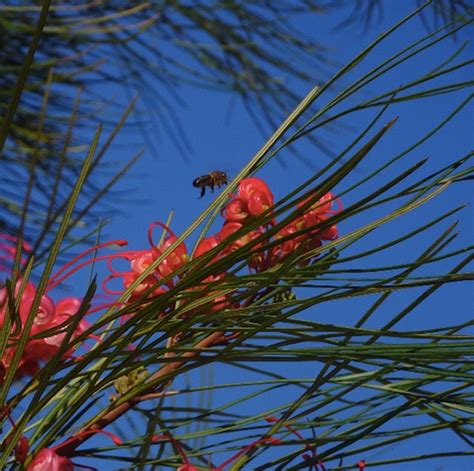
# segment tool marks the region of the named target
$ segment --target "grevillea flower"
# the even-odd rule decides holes
[[[16,349],[15,341],[21,336],[24,327],[32,315],[33,317],[28,339],[15,372],[15,378],[35,374],[40,368],[41,364],[53,358],[58,352],[65,337],[68,323],[77,313],[81,305],[81,300],[76,297],[66,297],[56,303],[47,293],[83,266],[87,265],[101,257],[95,257],[74,267],[72,266],[86,255],[97,249],[110,245],[123,244],[123,241],[113,241],[89,249],[79,256],[74,258],[54,274],[47,282],[45,293],[40,297],[38,309],[33,313],[31,311],[37,292],[35,285],[29,281],[24,281],[20,276],[17,280],[13,295],[14,299],[19,296],[23,285],[24,285],[18,305],[18,317],[11,323],[9,344],[0,360],[0,379],[3,379],[15,355]],[[0,327],[4,325],[10,306],[6,287],[1,287],[0,292]],[[4,254],[3,260],[10,260],[15,258],[15,252],[13,246],[16,242],[14,238],[2,236],[1,239],[6,240],[0,246]],[[83,333],[88,327],[87,321],[81,319],[76,326],[72,339]],[[73,348],[65,350],[64,357],[72,356]],[[24,243],[23,250],[28,251],[30,247]],[[54,330],[49,336],[45,332]],[[98,339],[92,335],[90,337]]]
[[[232,298],[232,293],[224,292],[219,289],[222,285],[222,280],[230,278],[233,275],[224,272],[217,275],[212,275],[206,278],[197,286],[189,289],[188,292],[192,292],[194,291],[199,293],[198,299],[207,298],[211,299],[203,306],[199,306],[197,309],[198,312],[202,312],[209,313],[221,311],[225,309],[237,308],[241,305]],[[192,311],[188,311],[183,315],[188,316],[197,311],[193,310]],[[183,301],[183,305],[187,303],[187,301]],[[196,299],[195,297],[191,297],[191,299]]]
[[[64,298],[56,304],[48,295],[42,295],[39,307],[36,312],[30,332],[30,336],[36,336],[48,330],[59,327],[64,324],[77,313],[81,303],[80,298],[70,297]],[[41,338],[30,339],[26,345],[16,371],[17,378],[27,375],[34,375],[40,368],[40,364],[49,360],[57,353],[65,336],[65,331]],[[33,283],[27,282],[19,304],[18,310],[21,326],[25,325],[29,316],[34,298],[36,294],[36,289]],[[0,288],[0,327],[4,324],[7,311],[7,299],[6,288]],[[15,353],[15,345],[6,349],[0,363],[4,372],[8,369]],[[85,331],[88,326],[86,320],[81,320],[75,330],[73,338]],[[19,333],[14,336],[15,324],[11,328],[11,341],[18,338]],[[18,295],[22,279],[17,281],[15,294]],[[71,355],[72,350],[65,351],[65,356]]]
[[[269,267],[268,263],[269,257],[264,250],[259,250],[263,245],[263,241],[255,244],[251,247],[252,253],[248,259],[248,264],[250,268],[258,271],[262,271]],[[263,235],[265,232],[263,227],[247,232],[237,239],[229,243],[222,251],[222,255],[226,255],[252,242],[257,238]],[[234,221],[226,221],[218,235],[221,240],[225,241],[225,239],[229,237],[243,227],[242,223]]]
[[[74,467],[72,461],[67,457],[59,455],[53,449],[47,448],[43,448],[28,465],[26,468],[26,471],[73,471]]]
[[[128,289],[138,278],[144,272],[161,257],[163,253],[171,247],[178,239],[169,227],[159,222],[154,222],[150,224],[148,231],[149,249],[137,251],[126,251],[114,254],[114,256],[109,258],[108,267],[112,274],[104,281],[103,286],[104,291],[110,294],[114,294],[120,295],[122,291],[112,291],[107,287],[107,283],[113,279],[121,278],[125,289]],[[187,250],[185,244],[181,243],[170,253],[158,265],[133,291],[131,295],[131,300],[141,296],[145,291],[149,291],[148,297],[155,296],[166,292],[166,287],[170,288],[175,285],[173,274],[186,263],[188,259]],[[168,234],[164,241],[158,245],[153,242],[153,231],[156,226],[161,226]],[[122,259],[129,263],[129,270],[125,271],[116,270],[112,265],[112,261],[116,259]],[[167,281],[160,281],[167,277]]]
[[[241,222],[248,218],[249,214],[246,202],[240,198],[236,197],[228,203],[225,207],[222,214],[227,221]]]
[[[188,260],[187,250],[185,244],[181,243],[158,265],[157,270],[159,274],[163,277],[169,276],[185,264]],[[164,253],[170,246],[176,242],[178,238],[173,234],[167,237],[166,236],[164,243],[153,250],[156,254],[156,259],[160,255]]]
[[[245,201],[250,215],[257,216],[261,214],[272,207],[274,203],[274,199],[272,193],[264,181],[259,178],[253,177],[240,180],[238,191],[238,197]]]
[[[302,217],[303,225],[306,229],[323,223],[331,216],[338,213],[342,207],[340,201],[332,192],[328,192],[315,202],[307,209]],[[332,224],[332,226],[322,229],[315,228],[315,230],[310,232],[311,236],[313,237],[317,236],[320,240],[333,240],[337,238],[338,234],[336,226]],[[296,206],[300,208],[308,204],[311,199],[311,195]],[[336,208],[332,208],[336,204]]]
[[[234,221],[243,222],[250,216],[258,216],[272,207],[274,203],[273,195],[264,181],[259,178],[254,177],[241,180],[239,184],[237,195],[231,195],[232,200],[225,206],[223,213],[224,218],[228,221]]]
[[[69,457],[61,455],[55,451],[61,446],[63,446],[74,440],[79,436],[90,435],[100,433],[105,435],[112,439],[115,445],[119,446],[124,443],[115,435],[105,430],[97,429],[99,430],[86,430],[75,435],[74,435],[59,445],[48,448],[43,448],[33,459],[26,468],[26,471],[73,471],[75,465]],[[96,469],[86,466],[76,464],[77,467],[92,469]]]
[[[219,243],[220,242],[219,237],[215,236],[211,236],[201,240],[197,246],[195,251],[194,253],[194,257],[198,257],[205,254],[206,253],[216,247]]]

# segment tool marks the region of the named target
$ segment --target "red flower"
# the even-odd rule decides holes
[[[196,258],[206,253],[216,247],[219,243],[220,242],[218,236],[211,236],[201,240],[197,246],[195,251],[194,253],[194,257]]]
[[[73,268],[76,263],[90,253],[110,245],[125,245],[125,241],[119,240],[104,243],[89,249],[72,259],[53,275],[48,281],[45,292],[41,297],[38,308],[34,315],[29,336],[38,336],[52,329],[63,327],[71,317],[75,316],[81,304],[81,299],[74,297],[63,298],[56,306],[52,299],[47,293],[82,267],[105,257],[96,257],[83,261]],[[40,338],[28,339],[23,352],[15,374],[16,378],[34,374],[39,370],[41,363],[48,361],[56,355],[65,337],[65,332],[58,329],[58,332]],[[19,323],[14,322],[11,328],[11,340],[18,339],[29,318],[33,315],[31,311],[37,290],[34,284],[28,281],[25,285],[18,305]],[[9,243],[0,243],[0,259],[9,260],[15,257],[16,249],[12,245],[16,242],[15,238],[0,234],[0,238],[5,240]],[[0,361],[0,378],[3,378],[15,354],[16,346],[14,345],[6,348],[3,356]],[[7,291],[4,286],[0,291],[0,328],[4,325],[8,306]],[[78,324],[72,338],[76,337],[87,329],[88,325],[85,320],[81,320]],[[23,280],[19,278],[16,283],[14,297],[18,297]],[[27,244],[23,244],[23,249],[29,252],[30,248]],[[71,349],[64,353],[65,357],[72,355]]]
[[[249,215],[248,209],[245,200],[236,197],[228,203],[224,209],[222,214],[224,218],[228,221],[244,221]]]
[[[163,277],[170,275],[185,264],[188,260],[187,250],[185,244],[181,243],[158,265],[157,270],[159,274]],[[166,238],[163,244],[158,247],[154,250],[156,254],[156,258],[167,250],[171,245],[175,243],[178,238],[173,234]]]
[[[200,290],[200,298],[207,297],[211,298],[208,305],[206,302],[206,309],[208,313],[219,311],[232,307],[239,307],[238,303],[232,300],[231,293],[224,293],[214,289],[215,286],[219,287],[219,282],[227,277],[233,276],[227,273],[222,273],[217,275],[212,275],[203,280],[199,286],[191,289],[188,291],[195,291]],[[203,308],[202,306],[199,308],[200,312]]]
[[[302,217],[304,223],[304,227],[307,228],[321,224],[331,216],[338,213],[341,209],[342,205],[340,202],[332,192],[328,192],[310,206],[306,211]],[[321,240],[333,240],[337,238],[338,234],[336,226],[333,225],[322,230],[316,229],[310,233],[313,237],[316,236]],[[311,196],[299,203],[296,207],[300,208],[307,204],[311,200]],[[331,209],[336,201],[337,206],[335,209]]]
[[[223,212],[223,217],[228,221],[238,221],[243,222],[250,216],[257,216],[261,214],[272,207],[274,203],[273,195],[264,181],[255,177],[240,180],[237,196],[231,195],[232,199],[227,205]]]
[[[246,202],[250,215],[257,216],[273,206],[274,202],[273,199],[273,195],[264,181],[255,177],[240,180],[238,191],[238,196]]]
[[[148,238],[151,248],[146,250],[121,252],[109,257],[108,268],[112,273],[102,284],[104,291],[109,294],[120,295],[122,291],[113,291],[107,287],[107,283],[112,279],[121,278],[123,282],[125,289],[128,289],[137,279],[151,265],[178,239],[170,228],[160,222],[154,222],[150,224],[148,231]],[[166,282],[166,286],[171,287],[175,284],[172,277],[173,273],[187,262],[188,258],[187,251],[185,244],[181,243],[135,288],[131,296],[132,300],[140,296],[146,291],[154,287],[148,296],[155,296],[166,292],[165,283],[160,283],[160,279],[167,277],[171,278]],[[153,231],[156,226],[160,226],[166,230],[170,235],[166,237],[162,244],[156,245],[153,241]],[[121,259],[127,261],[130,267],[129,271],[119,271],[112,267],[112,263],[114,259]]]
[[[81,304],[80,299],[72,297],[63,298],[56,306],[49,296],[43,294],[39,307],[33,320],[30,335],[35,336],[45,331],[62,325],[77,312]],[[61,332],[42,338],[28,340],[19,363],[16,373],[16,378],[35,374],[40,368],[40,364],[49,360],[57,353],[66,334]],[[19,304],[19,313],[22,327],[26,322],[30,313],[36,289],[33,283],[27,282],[26,286]],[[8,369],[15,353],[15,346],[7,348],[0,362],[0,369],[4,372]],[[4,323],[7,309],[6,294],[6,288],[1,288],[0,293],[0,327]],[[74,333],[74,337],[86,330],[87,326],[86,321],[81,320]],[[22,279],[17,282],[15,295],[18,295]],[[65,353],[66,357],[71,354],[71,349]],[[13,334],[15,325],[10,328]],[[17,337],[12,335],[12,339]]]
[[[276,240],[287,238],[283,242],[273,247],[272,252],[272,264],[273,264],[283,259],[290,254],[296,250],[309,236],[308,234],[301,234],[297,236],[292,236],[302,228],[297,226],[300,224],[298,220],[291,223],[279,230],[275,236]]]
[[[64,456],[58,455],[53,449],[47,448],[43,448],[28,465],[26,468],[26,471],[73,471],[73,465],[72,461],[68,458]]]
[[[131,259],[130,265],[133,272],[139,275],[145,271],[154,261],[155,257],[151,250],[147,250],[142,252],[139,252],[137,256]]]
[[[219,237],[221,241],[232,235],[244,226],[241,222],[233,221],[226,221],[218,234],[218,238]]]

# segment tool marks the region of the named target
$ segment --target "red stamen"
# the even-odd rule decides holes
[[[171,235],[171,236],[176,237],[172,230],[167,226],[161,222],[159,221],[155,221],[150,224],[148,230],[148,239],[149,243],[152,248],[155,248],[156,246],[153,241],[153,231],[156,226],[160,226],[161,227]]]
[[[113,273],[122,273],[124,272],[119,272],[113,268],[112,264],[114,260],[122,258],[123,259],[128,261],[132,261],[133,259],[137,258],[143,254],[144,254],[150,251],[148,250],[132,250],[130,251],[122,252],[118,254],[115,254],[108,259],[107,262],[107,268]]]
[[[241,456],[254,447],[269,442],[273,444],[278,444],[282,443],[281,440],[271,437],[267,437],[254,442],[248,445],[243,448],[236,454],[232,457],[227,460],[216,468],[216,471],[222,471],[224,468],[226,466]]]
[[[288,425],[287,424],[283,424],[284,427],[293,434],[298,437],[301,441],[305,443],[306,448],[312,452],[313,458],[316,458],[317,456],[316,448],[314,446],[307,442],[305,438],[299,432]],[[271,416],[264,417],[264,419],[270,423],[275,423],[280,422],[278,421],[280,420],[275,417]],[[323,471],[326,470],[322,461],[318,462],[322,467]],[[302,455],[304,459],[309,459],[309,456],[308,458],[303,455]]]
[[[101,284],[102,290],[106,293],[110,295],[116,295],[120,296],[124,292],[122,291],[115,291],[108,288],[107,285],[111,280],[118,278],[119,278],[123,275],[118,275],[112,274],[114,275],[110,275],[103,280]]]
[[[343,210],[344,209],[343,204],[340,198],[339,197],[335,197],[331,202],[333,202],[337,203],[337,207],[333,210],[328,210],[327,213],[330,214],[336,214]]]
[[[89,264],[99,261],[122,256],[122,254],[111,254],[92,258],[83,262],[65,274],[66,270],[78,261],[90,253],[105,247],[113,245],[123,246],[129,243],[125,240],[116,240],[97,245],[85,251],[72,259],[67,263],[49,279],[48,286],[44,292],[47,292],[55,287],[78,270]]]

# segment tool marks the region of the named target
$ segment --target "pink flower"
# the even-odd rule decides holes
[[[228,203],[225,207],[222,214],[224,218],[228,221],[244,221],[249,215],[246,202],[241,198],[235,198]]]
[[[257,216],[261,214],[272,207],[274,203],[273,195],[264,181],[259,178],[253,177],[240,180],[237,196],[231,195],[232,199],[227,205],[223,212],[224,218],[228,221],[234,221],[243,222],[250,216]]]
[[[259,178],[254,177],[241,180],[238,190],[238,196],[246,202],[250,215],[257,216],[273,206],[274,202],[272,193],[264,181]]]
[[[158,265],[157,270],[159,274],[163,277],[173,274],[176,270],[183,266],[188,260],[187,251],[185,244],[181,243]],[[155,249],[157,257],[166,251],[170,246],[176,242],[178,238],[173,234],[165,239],[164,243],[159,246]]]
[[[53,449],[47,448],[43,448],[28,465],[26,468],[26,471],[73,471],[73,465],[72,461],[68,458],[57,454]]]
[[[320,225],[331,216],[338,213],[342,209],[342,205],[340,202],[332,192],[328,192],[315,202],[307,209],[302,217],[305,229],[313,226]],[[313,237],[316,236],[321,240],[335,240],[338,236],[337,226],[333,225],[323,229],[317,229],[309,232]],[[311,200],[311,196],[296,205],[300,208],[307,204]],[[337,207],[333,209],[334,203],[337,203]]]
[[[42,295],[40,304],[33,321],[30,336],[36,336],[55,327],[59,327],[77,312],[81,303],[80,299],[71,297],[65,298],[56,305],[48,295]],[[49,360],[57,353],[65,336],[64,332],[44,337],[28,340],[19,363],[16,373],[17,378],[34,374],[40,369],[40,364]],[[19,311],[21,326],[25,325],[30,314],[33,301],[36,293],[36,287],[29,281],[26,286],[19,304]],[[5,372],[8,368],[15,353],[15,345],[7,348],[0,362],[2,371]],[[4,323],[7,309],[6,294],[6,288],[0,288],[0,295],[0,315],[0,327]],[[76,336],[83,332],[87,327],[86,321],[82,320],[79,324],[74,334]],[[19,334],[13,335],[16,325],[11,326],[11,339],[17,339]],[[16,294],[18,294],[22,279],[17,281]],[[68,351],[66,356],[72,352]]]
[[[107,283],[112,279],[121,278],[126,290],[172,245],[179,239],[174,234],[169,227],[159,222],[154,222],[150,224],[148,231],[148,239],[150,244],[150,248],[146,250],[121,252],[109,257],[108,267],[112,274],[103,283],[103,290],[109,294],[120,295],[122,291],[112,291],[107,287]],[[187,249],[184,243],[181,243],[170,253],[165,258],[134,290],[131,296],[132,300],[141,296],[145,292],[150,290],[149,297],[158,295],[166,292],[166,287],[173,287],[175,282],[173,274],[188,261]],[[169,234],[161,244],[157,245],[153,242],[153,231],[156,226],[160,226]],[[112,261],[115,259],[121,259],[128,262],[130,269],[127,271],[119,271],[112,267]],[[169,278],[166,283],[162,283],[161,281],[164,277]]]
[[[59,301],[56,305],[51,297],[47,293],[82,267],[104,257],[94,257],[73,267],[80,259],[94,251],[108,245],[123,245],[125,241],[112,241],[90,248],[80,255],[72,259],[53,275],[48,281],[45,292],[40,299],[38,309],[33,314],[31,311],[37,291],[35,285],[29,281],[25,283],[18,306],[19,320],[11,324],[10,333],[11,346],[7,347],[0,361],[0,378],[3,379],[11,363],[16,351],[15,341],[21,336],[22,330],[33,315],[31,330],[15,374],[16,378],[34,374],[40,369],[41,363],[46,362],[55,356],[59,350],[66,335],[67,323],[72,317],[76,315],[81,304],[81,299],[74,297],[67,297]],[[9,305],[7,294],[7,290],[4,286],[0,291],[0,328],[4,325]],[[82,319],[78,324],[72,338],[76,337],[85,331],[89,325]],[[0,243],[0,253],[7,251],[5,258],[14,257],[16,251],[3,243]],[[17,281],[13,295],[15,297],[19,296],[23,280],[21,276]],[[0,235],[0,239],[5,239],[12,243],[16,239]],[[72,354],[72,349],[68,349],[63,356],[67,357]],[[48,335],[44,333],[56,328],[57,332]],[[26,251],[30,246],[24,245]]]

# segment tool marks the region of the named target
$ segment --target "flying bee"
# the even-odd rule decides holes
[[[228,177],[226,173],[221,171],[213,171],[208,174],[201,176],[197,178],[193,181],[193,186],[197,188],[201,188],[200,198],[202,198],[205,194],[206,187],[209,187],[213,193],[215,187],[219,188],[223,185],[228,184]]]

